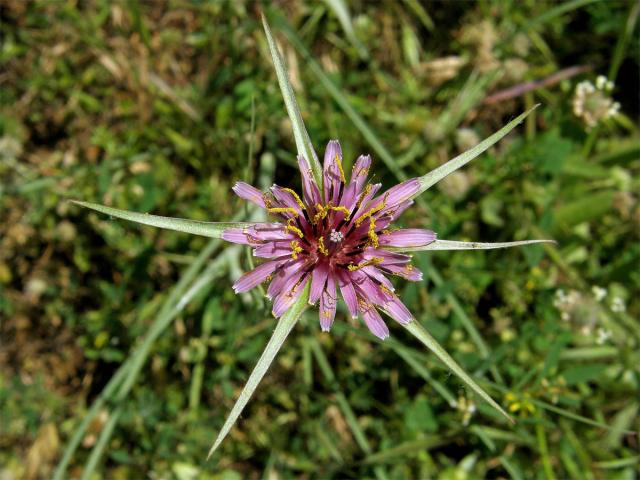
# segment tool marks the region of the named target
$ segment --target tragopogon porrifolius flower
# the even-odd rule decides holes
[[[337,140],[330,141],[325,151],[324,166],[321,166],[306,130],[281,57],[265,18],[263,24],[288,114],[292,122],[302,183],[302,195],[293,190],[275,185],[266,193],[243,182],[236,183],[234,190],[236,194],[266,210],[275,222],[203,222],[130,212],[92,203],[75,201],[79,205],[116,217],[147,225],[216,238],[251,246],[255,256],[264,259],[257,267],[241,276],[233,286],[236,293],[245,292],[264,282],[268,282],[267,295],[273,302],[272,312],[279,320],[269,341],[218,435],[209,454],[213,453],[231,429],[290,332],[308,305],[319,303],[320,327],[325,331],[329,330],[335,318],[339,295],[343,298],[350,316],[361,317],[373,334],[382,339],[390,334],[380,312],[384,313],[401,324],[431,351],[472,390],[508,419],[508,415],[454,360],[412,315],[398,297],[388,276],[393,275],[412,281],[422,281],[422,273],[411,264],[410,252],[429,250],[453,250],[502,248],[543,242],[547,240],[533,240],[497,243],[482,243],[441,240],[430,229],[400,229],[392,225],[420,194],[491,147],[523,120],[531,110],[522,114],[479,144],[427,174],[407,180],[381,193],[383,185],[368,183],[372,159],[367,155],[358,156],[348,178],[343,167],[341,148]]]
[[[324,192],[320,190],[313,177],[310,164],[300,155],[298,161],[302,178],[302,199],[294,190],[274,185],[266,194],[243,182],[238,182],[233,189],[237,195],[263,208],[280,219],[280,223],[266,223],[225,230],[221,237],[231,242],[250,245],[254,248],[254,255],[268,260],[240,278],[233,286],[236,293],[244,292],[268,280],[267,297],[273,301],[273,315],[279,318],[301,294],[306,284],[310,282],[309,304],[319,303],[320,324],[323,331],[329,331],[335,316],[339,290],[350,314],[355,319],[359,314],[373,334],[384,340],[390,333],[378,310],[382,310],[399,323],[406,324],[414,318],[396,294],[386,275],[396,275],[411,281],[422,281],[422,273],[412,265],[410,256],[390,251],[389,247],[405,248],[427,246],[437,238],[433,231],[421,229],[394,229],[391,224],[413,203],[412,198],[419,190],[420,180],[416,178],[403,182],[380,195],[381,183],[367,183],[371,162],[371,156],[363,155],[356,160],[348,181],[342,165],[342,152],[338,140],[332,140],[327,146],[324,158],[323,178]]]

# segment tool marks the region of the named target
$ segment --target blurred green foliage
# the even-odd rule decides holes
[[[84,413],[148,330],[173,284],[207,243],[205,239],[126,224],[72,207],[64,199],[77,198],[143,212],[205,220],[228,220],[244,210],[229,188],[237,178],[253,181],[276,159],[275,182],[296,188],[295,148],[260,24],[259,11],[267,10],[276,32],[287,24],[393,157],[394,167],[411,176],[422,174],[471,146],[535,102],[543,103],[520,131],[424,195],[425,203],[403,216],[404,225],[433,228],[441,238],[486,241],[554,237],[559,246],[482,252],[416,254],[416,264],[427,272],[424,284],[398,284],[404,301],[429,330],[519,421],[509,426],[474,398],[400,328],[392,329],[392,338],[380,343],[341,311],[331,335],[320,334],[316,314],[308,314],[292,334],[236,427],[208,465],[201,462],[274,327],[267,304],[257,296],[235,297],[229,285],[250,264],[242,254],[184,308],[154,345],[141,376],[124,402],[107,402],[91,424],[70,464],[69,476],[79,477],[91,450],[116,407],[121,412],[95,478],[385,478],[633,478],[638,466],[640,229],[639,188],[637,3],[632,1],[366,2],[115,1],[4,1],[2,10],[0,147],[0,477],[48,478]],[[340,138],[348,165],[362,152],[374,152],[376,177],[388,188],[396,179],[288,37],[281,35],[282,47],[311,137],[320,153],[328,138]],[[611,75],[622,113],[589,132],[572,113],[573,89],[578,80]],[[488,95],[579,64],[591,70],[504,101],[487,102]],[[487,356],[473,332],[481,333]]]

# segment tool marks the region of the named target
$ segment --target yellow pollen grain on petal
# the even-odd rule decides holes
[[[358,227],[363,223],[366,218],[369,218],[376,213],[383,209],[386,205],[384,199],[380,204],[372,208],[356,219],[355,224]]]
[[[294,240],[293,239],[290,244],[292,251],[291,255],[293,259],[297,259],[299,253],[303,252],[303,250],[300,246],[298,241]]]
[[[342,183],[346,183],[346,180],[345,175],[340,157],[337,153],[335,156],[335,161],[338,167],[340,174]]]
[[[350,216],[350,212],[349,211],[346,207],[342,206],[333,206],[330,204],[329,203],[328,207],[330,210],[337,211],[344,213],[346,221],[347,220],[348,220]]]
[[[373,187],[372,186],[371,184],[367,184],[364,190],[360,196],[357,202],[357,207],[360,208],[363,200],[371,191]]]
[[[294,225],[293,226],[294,219],[290,218],[287,222],[287,224],[285,228],[286,231],[292,232],[298,235],[301,239],[305,237],[303,233],[299,228]]]
[[[361,263],[357,265],[350,263],[347,267],[349,271],[354,271],[358,270],[367,266],[381,264],[384,260],[384,259],[380,257],[372,257],[372,258]]]
[[[368,243],[376,249],[379,245],[379,241],[378,236],[375,231],[376,225],[376,223],[374,219],[370,217],[370,219],[369,217],[370,223],[368,232],[368,236],[369,240]]]
[[[297,217],[299,215],[297,211],[294,208],[290,207],[277,207],[273,208],[268,208],[267,212],[276,214],[279,213],[290,213]]]
[[[313,222],[313,223],[317,223],[318,221],[323,219],[326,218],[327,214],[331,207],[331,204],[325,206],[318,203],[318,204],[315,205],[317,212],[314,217]]]
[[[287,192],[291,194],[294,198],[297,203],[303,210],[307,208],[298,195],[295,191],[289,188],[282,188],[282,190]]]
[[[323,238],[322,236],[318,238],[318,247],[319,251],[324,255],[328,257],[329,253],[324,243],[324,236]]]
[[[391,297],[394,297],[394,293],[387,287],[386,286],[381,284],[382,285],[379,285],[380,290],[385,294]]]

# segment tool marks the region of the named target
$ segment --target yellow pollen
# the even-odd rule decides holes
[[[278,213],[291,213],[297,217],[299,215],[297,211],[294,208],[290,207],[276,207],[274,208],[268,208],[268,212],[277,214]]]
[[[332,317],[331,316],[331,312],[330,312],[326,310],[322,312],[323,317],[328,318]]]
[[[349,211],[346,207],[342,206],[335,206],[335,207],[330,204],[329,203],[328,208],[332,210],[337,211],[344,213],[346,221],[347,220],[348,220],[350,216],[350,212]]]
[[[306,207],[298,195],[294,190],[287,188],[282,188],[282,190],[287,192],[291,194],[294,198],[298,205],[304,210]]]
[[[346,180],[342,164],[340,157],[338,154],[336,154],[335,159],[337,165],[340,173],[342,183],[346,183]]]
[[[317,223],[318,221],[323,219],[326,218],[328,212],[330,208],[330,205],[324,206],[320,204],[316,204],[315,207],[317,211],[318,211],[314,217],[313,222],[313,223]]]
[[[391,230],[387,229],[383,229],[385,230],[382,230],[382,234],[387,235],[391,233]]]
[[[380,204],[372,208],[363,214],[363,215],[356,219],[355,224],[358,228],[361,225],[366,218],[369,218],[374,214],[378,212],[383,209],[386,205],[385,200],[383,200]]]
[[[357,202],[357,207],[360,208],[363,200],[371,191],[373,187],[372,186],[371,184],[367,184],[364,190],[360,196]]]
[[[349,271],[354,271],[358,270],[367,266],[380,264],[380,263],[384,261],[384,259],[380,257],[374,257],[361,263],[357,265],[350,263],[347,267]]]
[[[327,249],[324,244],[324,236],[323,238],[322,236],[318,238],[318,248],[321,253],[326,256],[328,256],[329,253]]]
[[[293,232],[299,236],[300,238],[304,238],[304,234],[303,233],[299,228],[294,225],[293,224],[294,220],[295,219],[291,218],[287,221],[287,224],[285,228],[285,230],[292,232]]]
[[[302,252],[303,250],[300,246],[298,241],[294,240],[290,244],[292,251],[291,255],[293,259],[297,259],[298,258],[298,254]]]
[[[368,233],[368,237],[369,239],[368,243],[376,249],[379,245],[379,240],[377,235],[375,231],[376,225],[375,220],[371,217],[369,218],[370,222]]]
[[[385,294],[391,297],[395,296],[394,295],[392,291],[387,287],[386,286],[381,284],[382,285],[379,285],[380,290]]]

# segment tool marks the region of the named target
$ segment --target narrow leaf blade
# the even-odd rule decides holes
[[[214,238],[221,238],[222,233],[227,229],[232,228],[242,228],[251,225],[255,225],[255,223],[238,222],[207,222],[160,216],[147,214],[118,209],[84,201],[70,200],[70,202],[80,206],[94,210],[107,215],[126,220],[150,226]]]
[[[265,16],[262,14],[262,20],[265,33],[274,65],[278,81],[285,104],[288,115],[291,121],[298,154],[304,156],[309,163],[314,177],[321,191],[322,191],[322,168],[312,144],[301,115],[295,96],[293,89],[289,81],[289,76],[268,23]]]
[[[544,239],[540,240],[532,240],[505,242],[487,243],[444,240],[438,239],[427,245],[412,247],[386,247],[387,250],[401,252],[430,251],[443,251],[466,250],[476,250],[495,249],[506,248],[543,243],[557,243],[553,240]]]
[[[434,170],[419,178],[421,185],[419,190],[414,197],[422,193],[441,180],[466,164],[484,152],[504,137],[527,117],[537,106],[538,104],[520,115],[492,135],[487,138],[474,147],[447,162]]]
[[[282,345],[308,305],[309,288],[310,284],[308,281],[303,292],[299,298],[285,314],[280,319],[266,347],[248,379],[208,454],[207,461],[222,442],[235,423],[270,366]]]
[[[403,326],[430,350],[455,374],[471,389],[513,424],[515,422],[458,364],[437,341],[427,331],[419,322],[415,320]]]

